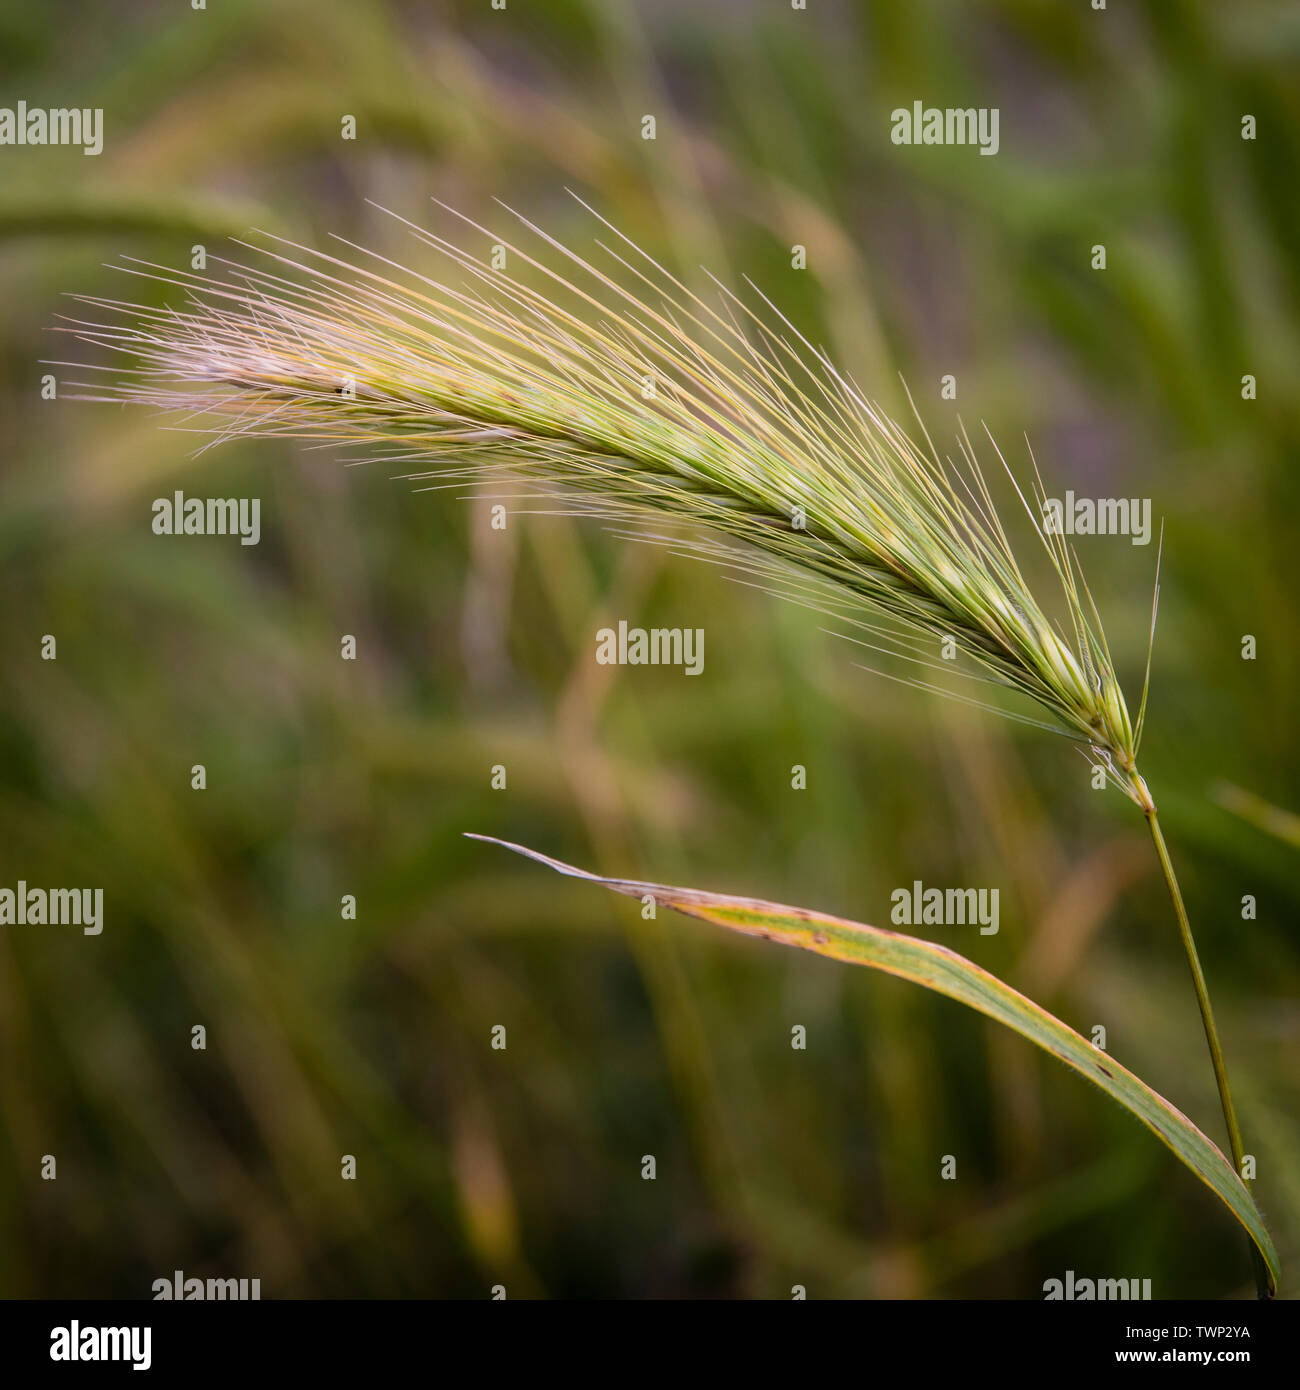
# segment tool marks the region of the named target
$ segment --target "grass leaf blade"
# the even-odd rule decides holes
[[[656,902],[684,914],[735,931],[802,948],[845,963],[862,965],[911,981],[964,1004],[1014,1030],[1090,1080],[1156,1133],[1184,1164],[1221,1199],[1253,1240],[1266,1264],[1274,1292],[1279,1275],[1278,1257],[1253,1198],[1219,1148],[1176,1107],[1053,1015],[976,964],[943,945],[806,909],[754,899],[592,874],[522,846],[488,836],[469,835],[474,839],[501,846],[545,865],[566,876],[580,878],[632,897],[652,896]]]

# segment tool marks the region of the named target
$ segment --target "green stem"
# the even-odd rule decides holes
[[[1190,969],[1217,1084],[1235,1169],[1249,1189],[1250,1184],[1242,1177],[1244,1168],[1244,1151],[1225,1064],[1206,983],[1180,888],[1158,820],[1155,806],[1148,801],[1143,808],[1175,910],[1182,942]],[[1270,1297],[1268,1274],[1262,1257],[1252,1241],[1250,1246],[1258,1296],[1262,1299]]]

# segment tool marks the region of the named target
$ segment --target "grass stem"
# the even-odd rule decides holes
[[[1144,812],[1174,907],[1184,950],[1189,965],[1218,1089],[1234,1166],[1239,1176],[1250,1186],[1243,1175],[1244,1151],[1225,1063],[1206,982],[1178,881],[1158,819],[1154,804],[1144,807]],[[1262,1260],[1252,1242],[1251,1251],[1258,1296],[1263,1299],[1271,1296],[1268,1276]]]

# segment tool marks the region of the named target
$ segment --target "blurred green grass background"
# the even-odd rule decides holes
[[[0,1294],[141,1297],[170,1272],[261,1277],[264,1296],[465,1296],[790,1297],[1037,1297],[1050,1276],[1150,1277],[1156,1297],[1244,1295],[1251,1279],[1239,1230],[1146,1131],[1015,1037],[905,985],[638,911],[461,837],[497,833],[601,871],[774,897],[887,925],[890,889],[913,881],[1002,887],[1001,933],[933,932],[1087,1032],[1224,1142],[1189,980],[1140,818],[1115,793],[1096,794],[1069,746],[865,675],[811,616],[688,563],[562,518],[519,518],[491,533],[483,507],[272,440],[204,452],[144,413],[40,398],[41,359],[69,355],[48,329],[70,292],[149,295],[102,265],[124,253],[174,266],[256,225],[320,246],[333,231],[420,266],[420,247],[364,200],[445,229],[432,195],[503,227],[497,196],[584,251],[595,231],[567,184],[674,270],[751,277],[886,406],[900,408],[902,371],[938,440],[985,419],[1017,462],[1026,430],[1051,484],[1090,496],[1149,496],[1167,531],[1146,763],[1189,900],[1288,1293],[1300,1251],[1298,850],[1216,802],[1221,780],[1298,810],[1294,563],[1300,434],[1300,22],[1287,3],[1071,5],[1034,0],[653,4],[616,0],[438,4],[307,1],[32,6],[0,5],[0,104],[103,106],[105,150],[0,149],[0,586],[0,881],[104,887],[106,930],[0,929]],[[1078,546],[1131,690],[1140,686],[1155,549],[1085,537]],[[706,629],[705,675],[595,665],[595,629],[615,620]],[[152,535],[151,502],[174,491],[262,498],[262,544]],[[891,146],[890,110],[914,102],[1000,107],[1002,151]]]

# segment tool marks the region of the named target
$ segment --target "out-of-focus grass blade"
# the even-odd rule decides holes
[[[1091,1080],[1149,1127],[1223,1201],[1255,1242],[1268,1268],[1272,1293],[1276,1291],[1279,1272],[1277,1255],[1253,1198],[1224,1155],[1186,1116],[1136,1076],[1044,1009],[958,953],[935,943],[805,909],[765,901],[592,874],[522,846],[488,836],[469,835],[474,839],[496,844],[542,863],[562,874],[598,883],[618,893],[639,898],[647,896],[681,913],[749,935],[800,947],[833,959],[870,967],[914,982],[963,1003],[1009,1027]]]
[[[1295,847],[1300,847],[1300,817],[1294,813],[1271,803],[1251,792],[1230,783],[1218,782],[1211,792],[1217,802],[1249,823]]]
[[[275,229],[281,225],[281,218],[261,204],[209,198],[181,198],[59,191],[27,196],[6,195],[0,199],[0,238],[41,237],[56,235],[127,235],[235,237],[246,235],[252,227]]]

